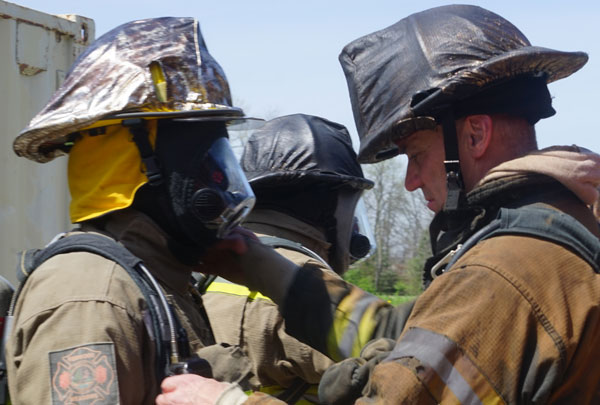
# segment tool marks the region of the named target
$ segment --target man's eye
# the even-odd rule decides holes
[[[408,158],[409,160],[414,162],[417,163],[422,153],[422,151],[418,151],[420,152],[416,152],[408,156]]]

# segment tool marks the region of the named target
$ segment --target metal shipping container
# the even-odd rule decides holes
[[[69,197],[66,173],[67,158],[61,157],[49,163],[41,164],[17,157],[12,150],[12,142],[34,115],[42,109],[52,94],[60,85],[73,62],[86,46],[95,38],[94,20],[76,15],[51,15],[0,0],[0,208],[0,274],[16,285],[17,253],[22,250],[37,247],[42,247],[58,233],[69,229],[70,223],[68,212]]]

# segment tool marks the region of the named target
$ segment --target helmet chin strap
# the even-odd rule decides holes
[[[134,207],[152,218],[168,235],[167,241],[169,250],[181,262],[187,265],[193,265],[197,264],[202,253],[203,249],[190,242],[187,237],[177,226],[177,220],[171,209],[161,171],[160,164],[149,140],[149,132],[143,119],[136,118],[122,120],[122,125],[130,130],[133,141],[139,150],[141,159],[145,167],[145,173],[148,178],[147,184],[137,191],[134,201]]]
[[[158,160],[150,143],[149,137],[149,133],[146,127],[143,119],[137,118],[127,119],[122,121],[122,125],[128,128],[133,138],[134,142],[138,148],[140,153],[141,159],[145,166],[145,171],[148,178],[148,184],[152,186],[157,186],[161,185],[163,181]]]
[[[448,108],[441,115],[445,153],[445,158],[444,162],[446,173],[447,195],[443,210],[447,214],[453,216],[466,207],[466,202],[464,189],[464,185],[461,173],[458,146],[458,140],[453,108]]]

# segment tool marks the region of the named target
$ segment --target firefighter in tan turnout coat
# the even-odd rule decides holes
[[[480,7],[455,5],[430,9],[410,16],[389,27],[356,40],[345,47],[340,58],[347,80],[361,142],[359,161],[374,163],[404,152],[408,158],[405,186],[409,191],[421,189],[430,209],[437,213],[430,226],[433,254],[423,272],[427,290],[418,298],[402,332],[394,337],[398,342],[365,376],[360,359],[344,360],[356,368],[337,384],[346,387],[346,392],[337,392],[326,372],[318,391],[331,403],[413,403],[516,404],[527,403],[594,404],[600,402],[600,284],[598,224],[591,207],[597,203],[600,180],[600,156],[576,146],[538,150],[534,123],[555,114],[547,84],[573,74],[588,61],[583,52],[564,52],[532,46],[524,35],[507,20]],[[369,327],[385,331],[390,320],[385,305],[357,289],[316,270],[307,271],[277,258],[265,247],[248,242],[250,249],[241,257],[239,270],[219,269],[222,273],[268,295],[273,291],[288,291],[278,302],[290,334],[327,354],[344,346],[343,338],[336,349],[328,337],[343,337],[344,327]],[[213,402],[226,389],[229,396],[233,390],[200,377],[176,376],[164,381],[163,387],[173,399],[201,397]],[[247,398],[240,395],[238,404],[277,403],[276,399],[256,394]],[[255,272],[247,265],[257,256],[274,263]],[[306,328],[309,322],[326,328]]]
[[[20,269],[29,273],[14,307],[14,324],[6,349],[9,386],[12,404],[152,404],[163,377],[198,363],[194,353],[215,342],[200,296],[192,288],[191,275],[204,249],[234,227],[250,210],[255,198],[227,141],[226,122],[244,118],[242,110],[232,107],[228,83],[220,66],[209,54],[195,18],[166,18],[135,21],[122,25],[102,36],[81,55],[58,91],[13,144],[17,154],[42,163],[69,152],[70,213],[77,230],[58,237],[41,252],[50,252],[59,245],[68,248],[42,261],[38,252],[23,254]]]
[[[252,134],[245,147],[241,160],[241,165],[249,180],[257,199],[256,206],[244,222],[245,227],[255,232],[262,242],[275,247],[276,251],[300,267],[311,265],[334,276],[345,272],[351,260],[359,259],[370,253],[372,247],[368,237],[370,233],[362,211],[355,214],[355,206],[363,191],[374,184],[364,177],[346,129],[342,126],[319,117],[295,114],[273,119]],[[255,387],[292,403],[305,393],[303,400],[295,403],[316,402],[317,385],[324,371],[332,364],[332,360],[285,333],[283,320],[275,303],[266,296],[219,278],[208,287],[204,300],[217,342],[240,346],[252,361]]]

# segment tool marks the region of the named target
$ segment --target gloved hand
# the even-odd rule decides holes
[[[245,391],[253,388],[249,380],[253,377],[252,366],[250,360],[238,346],[232,346],[222,343],[216,344],[199,349],[196,353],[199,357],[207,361],[210,365],[212,374],[211,377],[218,381],[221,381],[239,384]]]
[[[389,352],[393,350],[396,342],[394,340],[386,338],[380,338],[369,341],[361,351],[360,357],[346,359],[329,367],[324,374],[319,385],[318,393],[320,402],[335,405],[341,405],[352,404],[361,396],[362,392],[368,381],[373,368],[380,362],[388,356]]]

